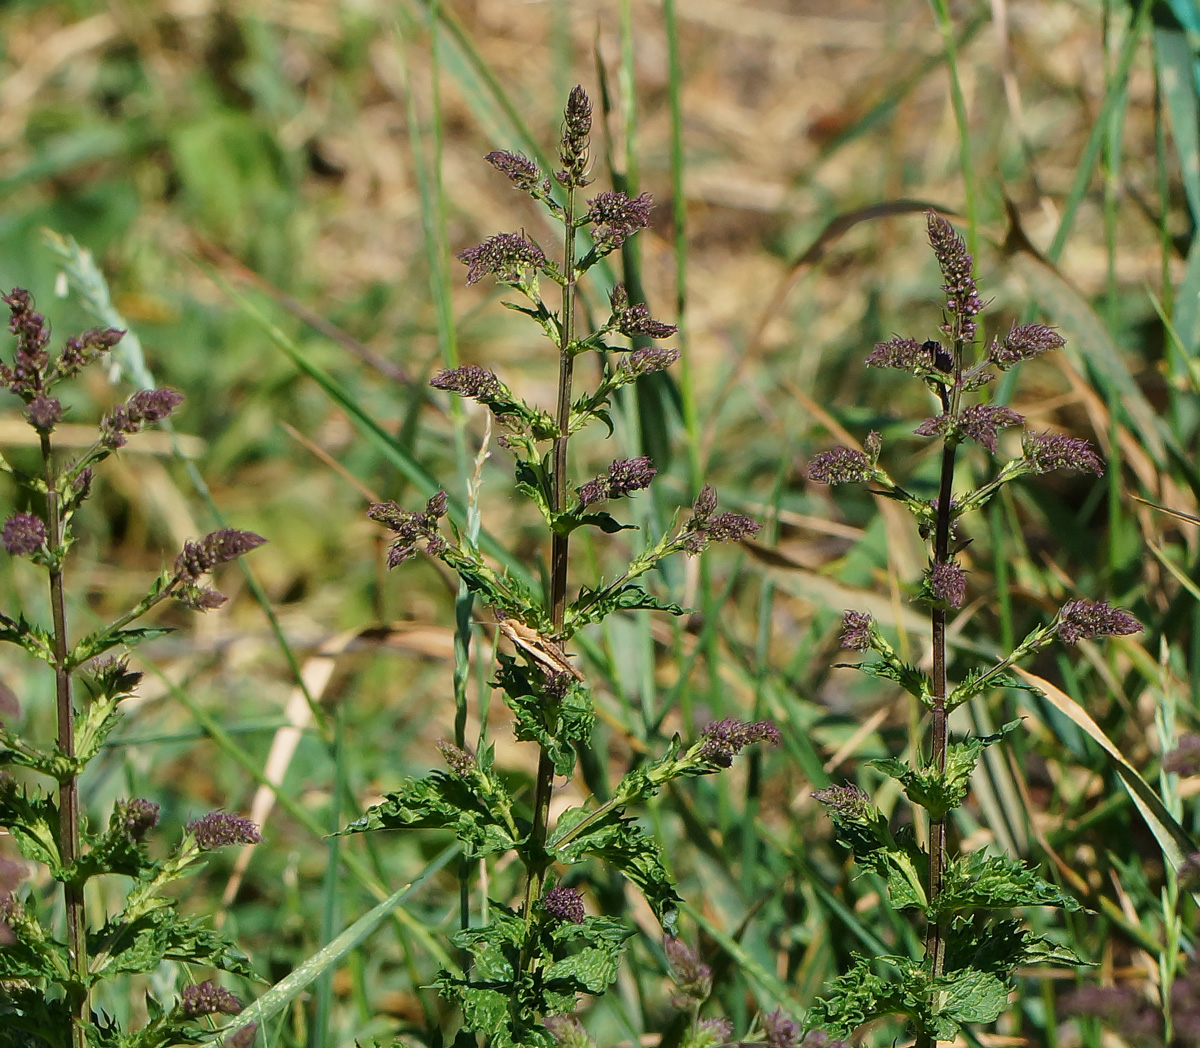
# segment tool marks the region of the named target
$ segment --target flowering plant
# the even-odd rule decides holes
[[[568,453],[571,438],[596,421],[613,430],[608,408],[616,391],[675,363],[679,351],[648,344],[633,349],[614,340],[662,340],[676,329],[656,319],[619,284],[610,290],[608,318],[594,331],[579,331],[576,291],[579,278],[649,223],[651,198],[604,190],[582,205],[579,192],[587,185],[591,103],[581,87],[573,89],[566,106],[559,151],[561,167],[551,178],[520,153],[495,152],[486,157],[490,164],[544,207],[563,230],[561,260],[553,262],[531,238],[503,232],[460,254],[471,284],[489,273],[526,300],[511,306],[534,321],[558,354],[558,396],[552,411],[527,403],[489,369],[471,364],[441,372],[431,385],[486,406],[502,431],[498,442],[515,456],[516,490],[537,508],[549,533],[550,571],[548,594],[486,561],[468,530],[450,522],[448,495],[439,491],[417,512],[389,502],[372,506],[368,515],[394,533],[387,563],[394,568],[422,550],[455,570],[468,590],[491,608],[514,653],[499,655],[494,682],[513,715],[516,740],[535,743],[539,754],[532,800],[513,794],[494,766],[493,746],[485,739],[468,749],[460,722],[455,741],[441,744],[448,770],[408,781],[348,828],[348,832],[407,827],[452,829],[471,859],[515,856],[525,871],[519,901],[491,900],[484,923],[465,926],[453,939],[468,959],[462,970],[443,969],[437,983],[442,994],[461,1006],[464,1030],[486,1035],[494,1046],[590,1043],[572,1013],[581,994],[603,994],[616,977],[620,953],[631,930],[618,917],[589,914],[585,880],[570,870],[587,857],[599,858],[638,887],[667,931],[673,931],[678,898],[656,842],[628,813],[631,806],[657,793],[675,778],[716,773],[750,744],[778,741],[774,725],[726,720],[710,724],[690,746],[676,736],[666,753],[635,768],[607,790],[607,798],[564,810],[552,825],[549,808],[554,777],[573,774],[579,749],[588,745],[595,713],[587,673],[573,662],[567,646],[580,630],[624,610],[649,609],[682,615],[684,609],[656,597],[638,581],[672,553],[700,554],[712,541],[735,541],[754,534],[759,525],[737,512],[718,512],[716,493],[707,485],[698,493],[689,518],[646,544],[615,579],[568,591],[570,536],[585,526],[613,535],[629,528],[603,507],[647,489],[657,470],[646,456],[616,461],[596,477],[573,483]],[[573,387],[574,362],[586,353],[598,357],[600,377],[595,388],[578,394]],[[558,286],[562,302],[557,310],[542,297],[542,280]],[[579,253],[577,243],[586,232],[591,245]]]
[[[66,412],[56,388],[118,344],[124,332],[105,328],[67,339],[56,359],[49,354],[50,327],[27,292],[18,288],[3,296],[17,344],[11,365],[0,361],[0,382],[24,403],[24,417],[38,437],[38,468],[28,472],[0,457],[0,469],[14,480],[24,508],[5,520],[0,539],[8,555],[30,558],[48,577],[51,626],[0,613],[0,638],[46,665],[55,677],[57,740],[43,744],[21,734],[19,701],[0,723],[0,822],[26,863],[0,856],[0,1043],[42,1048],[154,1048],[199,1040],[204,1016],[241,1010],[233,994],[208,982],[186,987],[173,1007],[147,998],[148,1022],[129,1030],[90,1006],[94,989],[116,979],[157,971],[164,960],[251,975],[246,959],[228,939],[210,929],[204,920],[180,915],[167,889],[214,848],[260,840],[251,821],[216,811],[193,821],[167,859],[151,859],[146,840],[158,822],[159,806],[141,797],[117,802],[105,827],[89,827],[79,778],[118,723],[121,704],[133,695],[142,674],[129,668],[124,651],[168,630],[131,624],[157,605],[172,598],[199,612],[220,606],[226,599],[202,581],[216,566],[252,550],[265,540],[253,533],[224,528],[187,544],[133,608],[107,625],[72,641],[68,633],[65,576],[77,512],[91,491],[94,469],[147,425],[166,419],[184,400],[172,389],[142,389],[103,416],[95,441],[74,459],[66,459],[54,448],[53,433]],[[88,883],[114,874],[132,880],[117,911],[97,917],[89,906]],[[32,890],[27,862],[39,865],[61,893],[66,935],[60,936],[43,893]],[[239,1048],[249,1045],[255,1030],[246,1026],[232,1036]],[[29,773],[51,780],[52,790],[39,786]]]
[[[904,663],[870,615],[851,610],[845,613],[841,643],[849,649],[875,652],[877,659],[857,665],[866,674],[898,683],[930,712],[930,752],[911,762],[888,757],[873,764],[899,782],[910,802],[927,815],[927,846],[909,831],[894,832],[866,793],[854,785],[832,786],[814,794],[829,809],[839,841],[852,850],[858,863],[885,880],[890,907],[915,912],[925,925],[924,956],[891,955],[858,958],[808,1014],[808,1023],[842,1037],[874,1018],[897,1013],[908,1017],[923,1047],[951,1039],[969,1025],[994,1021],[1006,1007],[1013,969],[1031,963],[1080,963],[1068,949],[1024,930],[1010,914],[1016,906],[1081,908],[1076,900],[1017,860],[980,851],[956,857],[948,849],[948,816],[966,801],[971,773],[985,748],[1002,741],[1020,722],[1012,720],[993,735],[950,741],[947,719],[952,710],[994,689],[1031,687],[1009,671],[1015,663],[1058,639],[1066,644],[1141,630],[1133,615],[1102,602],[1076,599],[1065,604],[1051,622],[1032,631],[1007,655],[985,668],[969,670],[954,688],[947,683],[947,615],[964,604],[968,580],[958,558],[969,543],[959,525],[965,514],[981,509],[1008,482],[1062,468],[1102,473],[1102,461],[1086,441],[1058,434],[1023,434],[1020,454],[1003,464],[991,480],[966,493],[953,490],[957,449],[968,440],[995,454],[1002,429],[1022,426],[1024,417],[1005,405],[968,400],[1001,373],[1065,343],[1055,330],[1037,323],[1016,325],[977,351],[978,316],[983,309],[966,244],[944,218],[928,212],[928,237],[942,274],[946,297],[940,341],[896,337],[876,345],[866,365],[905,371],[919,378],[935,398],[940,413],[921,422],[914,433],[941,441],[938,493],[923,500],[897,484],[879,462],[883,440],[872,431],[859,449],[837,448],[814,456],[809,477],[819,483],[867,482],[879,494],[903,503],[930,545],[930,559],[917,596],[930,612],[932,672]]]

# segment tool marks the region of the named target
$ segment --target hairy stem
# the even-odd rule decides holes
[[[47,492],[47,544],[55,559],[49,573],[50,602],[52,615],[58,747],[63,757],[74,758],[74,714],[71,691],[71,676],[68,664],[69,648],[66,624],[63,574],[60,554],[63,538],[62,514],[49,436],[44,432],[40,438]],[[71,957],[71,968],[78,985],[70,995],[70,1032],[72,1048],[85,1048],[85,1033],[82,1023],[86,1006],[87,993],[84,987],[87,971],[85,906],[82,885],[69,881],[64,884],[64,895],[68,941]],[[73,771],[59,786],[60,835],[59,846],[63,866],[69,868],[78,860],[80,833],[78,778]]]
[[[556,515],[565,510],[567,483],[569,432],[573,372],[574,300],[576,284],[575,261],[575,204],[574,189],[568,186],[564,212],[564,233],[562,303],[559,350],[560,354],[556,421],[558,433],[553,446],[552,509]],[[546,868],[544,850],[554,772],[554,766],[549,752],[543,747],[540,752],[534,803],[534,817],[529,850],[531,861],[525,893],[525,919],[531,921],[533,901],[540,896]],[[561,632],[565,621],[569,536],[555,532],[552,537],[551,564],[551,619],[555,635]]]

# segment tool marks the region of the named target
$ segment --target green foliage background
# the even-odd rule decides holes
[[[934,333],[937,281],[919,213],[926,202],[956,213],[973,246],[993,329],[1033,318],[1060,325],[1068,349],[1027,367],[1011,403],[1035,425],[1093,439],[1110,460],[1105,479],[1064,473],[1008,491],[969,538],[971,599],[951,629],[960,673],[1082,593],[1133,608],[1148,631],[1104,649],[1051,650],[1030,668],[1069,696],[1057,705],[1011,690],[972,700],[951,726],[984,734],[1019,715],[1015,760],[987,757],[957,831],[967,850],[993,845],[1036,861],[1092,911],[1032,926],[1101,965],[1086,977],[1149,988],[1162,929],[1163,839],[1130,800],[1130,775],[1073,715],[1080,707],[1195,835],[1198,779],[1159,782],[1158,759],[1200,716],[1197,528],[1133,498],[1196,513],[1200,157],[1189,4],[1013,3],[1005,27],[987,7],[863,0],[838,5],[610,0],[589,4],[77,1],[0,7],[0,284],[29,286],[63,334],[92,323],[75,300],[54,301],[59,259],[43,243],[46,226],[92,250],[156,377],[189,395],[176,421],[193,473],[161,436],[130,442],[85,512],[70,613],[81,632],[128,604],[183,542],[225,522],[261,533],[272,543],[219,581],[232,604],[200,621],[163,613],[181,632],[145,646],[145,696],[84,783],[91,811],[136,794],[164,804],[164,834],[217,805],[262,818],[267,845],[215,859],[187,897],[188,910],[216,912],[272,983],[439,857],[445,840],[416,833],[363,842],[324,838],[405,777],[426,771],[453,723],[453,586],[423,560],[384,581],[381,531],[363,517],[367,493],[415,503],[438,482],[463,499],[484,413],[457,415],[425,379],[454,361],[492,364],[533,403],[552,399],[554,360],[531,352],[523,323],[498,308],[486,282],[469,289],[450,255],[501,229],[544,235],[537,213],[479,158],[493,147],[533,150],[553,137],[566,89],[581,80],[606,111],[592,139],[599,179],[656,195],[654,226],[614,266],[665,321],[680,316],[684,370],[616,412],[617,454],[650,454],[661,471],[642,523],[662,525],[705,476],[730,506],[769,522],[757,543],[659,573],[655,592],[697,610],[677,627],[632,615],[588,636],[582,652],[600,706],[597,738],[563,804],[712,717],[773,718],[785,740],[724,776],[673,786],[648,811],[688,900],[680,925],[717,968],[716,1003],[744,1029],[758,1006],[803,1008],[851,957],[913,934],[878,917],[876,879],[853,877],[811,790],[852,778],[890,813],[899,788],[866,762],[903,753],[920,711],[900,690],[835,668],[841,610],[871,610],[908,662],[926,656],[924,619],[904,601],[924,567],[916,534],[868,493],[809,486],[803,465],[815,450],[881,430],[896,474],[932,483],[937,464],[902,438],[927,411],[920,390],[859,366],[877,338]],[[401,1033],[437,1045],[453,1018],[427,986],[460,907],[452,864],[433,872],[376,931],[267,1025],[273,1045],[338,1045]],[[603,1044],[677,1037],[655,919],[613,879],[591,884],[589,908],[636,922],[627,975],[588,1021]],[[502,454],[482,466],[481,519],[537,577],[546,569],[534,518],[514,513]],[[1045,1044],[1095,1042],[1055,1010],[1065,986],[1032,971],[999,1031]],[[52,722],[52,682],[9,660],[0,669],[31,732]],[[3,607],[43,613],[40,579],[12,561],[0,575]],[[495,627],[480,622],[472,644],[470,736],[478,731]],[[501,743],[496,764],[514,789],[532,781],[532,747]],[[125,396],[95,375],[78,419]],[[0,418],[5,454],[24,455],[16,402]],[[499,900],[520,888],[502,868],[489,885]],[[601,567],[622,535],[596,540],[589,553]],[[961,482],[984,475],[984,460],[965,455]],[[1184,946],[1195,931],[1195,908],[1184,899]]]

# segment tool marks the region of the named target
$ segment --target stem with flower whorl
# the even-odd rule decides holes
[[[571,400],[573,377],[574,300],[576,285],[575,246],[575,180],[569,177],[565,186],[562,309],[560,324],[558,391],[556,418],[557,433],[553,447],[552,506],[555,515],[565,512],[568,474]],[[540,897],[547,864],[544,853],[554,772],[552,756],[543,744],[540,749],[536,781],[533,818],[523,915],[528,925],[532,920],[534,900]],[[565,619],[569,544],[569,534],[552,533],[550,605],[553,630],[557,634],[562,631]],[[587,119],[590,127],[590,106]]]

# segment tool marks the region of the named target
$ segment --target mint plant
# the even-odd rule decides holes
[[[634,821],[631,808],[681,777],[711,774],[729,766],[743,747],[779,738],[774,725],[725,720],[708,725],[690,745],[676,737],[661,756],[636,766],[610,789],[607,799],[568,809],[551,825],[550,804],[554,777],[572,775],[579,749],[588,745],[595,712],[588,677],[567,650],[577,632],[623,610],[652,609],[679,615],[684,610],[655,596],[639,581],[673,553],[700,554],[710,542],[739,540],[756,532],[758,524],[735,512],[718,512],[716,492],[706,485],[696,498],[689,519],[647,542],[616,577],[570,589],[571,535],[582,527],[613,535],[629,529],[604,507],[648,488],[657,471],[647,457],[614,461],[604,473],[575,480],[569,455],[572,438],[597,421],[613,431],[609,410],[616,391],[675,363],[679,351],[650,344],[634,349],[616,339],[663,340],[676,329],[655,319],[618,284],[610,290],[608,318],[594,330],[582,330],[576,282],[649,222],[651,197],[606,190],[583,202],[580,192],[587,186],[591,104],[582,87],[574,88],[567,102],[559,147],[560,169],[551,177],[518,152],[492,152],[488,163],[540,204],[562,229],[561,256],[553,261],[534,240],[520,233],[499,233],[459,255],[471,284],[490,274],[525,300],[508,306],[531,318],[558,358],[558,396],[549,409],[529,404],[489,369],[470,364],[437,374],[432,386],[486,405],[502,432],[498,442],[515,456],[516,491],[537,508],[548,532],[550,552],[548,593],[487,562],[467,532],[447,522],[448,495],[439,491],[417,512],[390,502],[372,506],[368,515],[395,534],[387,562],[394,568],[421,550],[447,564],[493,613],[515,652],[499,655],[494,682],[512,712],[516,739],[538,746],[533,798],[512,794],[494,766],[493,746],[483,738],[474,752],[461,739],[441,745],[448,769],[405,782],[346,832],[409,827],[452,829],[469,857],[495,860],[514,855],[525,872],[519,898],[491,900],[486,922],[462,929],[453,940],[470,960],[463,971],[443,970],[436,983],[441,993],[461,1007],[464,1030],[486,1036],[494,1047],[588,1042],[577,1021],[559,1018],[575,1010],[579,994],[603,994],[615,978],[629,928],[618,916],[591,914],[578,874],[566,872],[589,856],[607,863],[640,889],[667,931],[672,930],[679,900],[654,839]],[[573,382],[576,359],[594,353],[600,377],[594,389],[576,393]],[[557,308],[542,295],[542,281],[558,287]]]
[[[968,580],[958,558],[969,542],[960,525],[964,515],[982,509],[1004,485],[1026,476],[1067,468],[1102,474],[1104,464],[1086,441],[1062,435],[1023,433],[1021,454],[1004,463],[990,480],[972,491],[954,491],[956,455],[967,440],[995,454],[1002,429],[1022,427],[1024,418],[1007,406],[972,399],[999,374],[1066,343],[1055,330],[1040,324],[1019,324],[983,345],[976,320],[983,309],[966,244],[945,219],[927,212],[928,237],[943,277],[946,298],[939,338],[925,341],[896,337],[876,345],[866,365],[905,371],[922,381],[935,398],[940,413],[921,422],[914,433],[941,442],[938,495],[925,500],[902,488],[879,463],[883,443],[878,432],[867,435],[862,450],[839,448],[815,455],[808,474],[819,483],[863,482],[907,507],[930,548],[930,561],[916,598],[930,608],[932,673],[904,663],[868,614],[846,612],[841,643],[849,649],[874,652],[878,657],[857,667],[866,674],[898,684],[930,712],[929,750],[911,763],[890,757],[872,763],[899,782],[914,808],[925,811],[928,829],[926,847],[907,828],[895,833],[867,794],[854,785],[832,786],[814,794],[829,809],[837,836],[862,866],[886,882],[889,906],[912,914],[925,925],[924,956],[859,957],[807,1014],[808,1024],[841,1037],[879,1016],[907,1015],[921,1047],[952,1039],[970,1025],[995,1021],[1005,1009],[1015,967],[1035,963],[1080,963],[1071,951],[1023,928],[1011,912],[1021,906],[1081,907],[1073,898],[1016,859],[981,851],[959,856],[949,850],[949,815],[966,801],[972,772],[984,748],[1001,742],[1020,722],[1013,720],[992,736],[950,740],[948,714],[964,703],[998,689],[1029,687],[1009,670],[1015,663],[1057,640],[1067,643],[1137,632],[1141,627],[1133,616],[1104,602],[1075,599],[1064,605],[1050,623],[1032,630],[1010,653],[989,666],[968,669],[954,687],[948,686],[947,615],[964,604]]]
[[[95,441],[74,458],[56,451],[52,435],[67,411],[56,394],[60,385],[106,354],[124,335],[116,329],[93,330],[67,340],[55,360],[49,354],[50,327],[28,293],[19,287],[4,297],[16,346],[11,364],[0,362],[0,382],[24,403],[24,417],[37,435],[36,467],[27,471],[0,457],[0,469],[13,479],[23,508],[5,521],[0,540],[10,556],[28,558],[47,575],[50,625],[0,613],[0,638],[46,666],[54,677],[57,737],[42,741],[21,734],[19,702],[10,702],[0,726],[0,823],[26,862],[0,856],[0,1045],[45,1048],[154,1048],[200,1040],[206,1015],[238,1013],[241,1006],[233,994],[209,981],[185,987],[177,1003],[146,999],[147,1022],[137,1029],[124,1029],[91,1003],[99,986],[157,970],[165,960],[250,976],[246,958],[202,919],[181,916],[168,891],[212,849],[261,839],[253,822],[217,811],[192,821],[166,859],[151,858],[148,841],[158,821],[158,805],[142,797],[117,802],[105,825],[91,826],[80,779],[119,721],[121,704],[133,695],[142,674],[129,668],[126,651],[141,642],[169,631],[161,627],[132,625],[154,607],[172,598],[199,612],[220,606],[226,598],[203,582],[207,573],[264,542],[253,533],[224,528],[185,545],[170,567],[162,571],[136,606],[107,625],[74,639],[67,623],[66,567],[75,540],[75,516],[92,489],[94,469],[146,426],[166,419],[184,400],[174,389],[142,389],[102,416]],[[96,912],[89,884],[110,875],[127,879],[123,904],[113,913]],[[57,886],[53,896],[32,884],[28,862],[41,867],[46,881]],[[255,1031],[247,1027],[232,1036],[240,1048],[251,1043]]]

